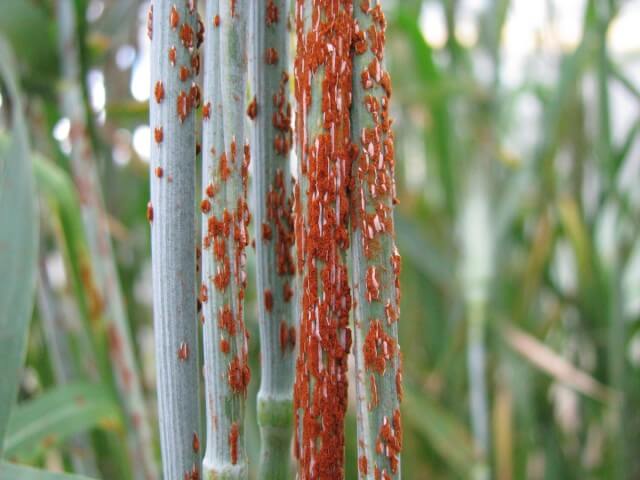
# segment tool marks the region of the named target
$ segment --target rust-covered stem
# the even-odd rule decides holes
[[[103,310],[111,363],[117,391],[128,423],[128,449],[136,479],[154,479],[158,474],[153,452],[152,435],[145,408],[142,389],[129,332],[128,320],[119,282],[100,182],[98,175],[95,156],[87,128],[82,91],[80,62],[78,49],[75,4],[74,0],[57,0],[57,13],[59,36],[59,48],[64,81],[62,95],[62,112],[71,122],[71,165],[74,178],[79,191],[84,227],[88,242],[93,272],[88,272],[95,284],[98,300],[94,302],[99,310]]]
[[[296,419],[296,455],[299,467],[298,474],[301,479],[335,479],[344,477],[344,419],[347,403],[347,358],[351,345],[351,332],[348,326],[351,301],[347,264],[347,250],[349,246],[349,205],[348,188],[350,183],[352,150],[349,112],[351,103],[352,63],[350,54],[353,23],[351,0],[297,0],[295,15],[297,50],[295,62],[295,88],[297,104],[296,132],[298,136],[300,188],[296,190],[296,239],[299,275],[301,275],[299,354],[296,363],[296,378],[294,390],[294,408]]]
[[[154,330],[156,352],[159,426],[164,475],[166,479],[198,479],[200,470],[199,425],[199,383],[196,302],[195,173],[195,110],[198,106],[200,94],[196,82],[197,51],[203,31],[197,20],[194,1],[154,0],[149,15],[149,33],[151,37],[151,71],[150,126],[152,132],[150,170],[151,198],[147,210],[151,232]]]
[[[402,397],[401,358],[398,344],[399,280],[400,259],[394,241],[393,206],[395,202],[394,153],[389,102],[391,91],[389,74],[384,70],[385,18],[378,0],[367,1],[353,0],[355,24],[353,51],[354,55],[352,122],[352,139],[358,150],[353,164],[352,221],[352,274],[355,321],[355,348],[359,477],[369,479],[399,479],[402,436],[399,406]]]
[[[257,259],[257,289],[261,352],[261,380],[257,403],[261,440],[261,452],[258,478],[275,480],[290,478],[290,450],[291,446],[295,340],[296,336],[294,310],[294,283],[292,196],[289,156],[292,144],[291,109],[289,98],[289,30],[287,26],[289,0],[251,0],[250,47],[250,84],[253,97],[247,111],[251,126],[251,147],[254,159],[255,215],[255,232]]]
[[[206,390],[207,444],[203,465],[203,478],[208,479],[242,479],[248,477],[248,467],[243,438],[245,401],[250,374],[248,363],[247,336],[243,315],[244,293],[246,284],[245,263],[245,251],[248,241],[247,179],[249,160],[249,152],[244,132],[245,92],[247,62],[245,32],[248,13],[246,0],[207,0],[205,21],[207,32],[205,42],[204,71],[203,143],[203,195],[200,206],[203,215],[202,238],[202,282],[199,298],[203,308],[204,336],[204,369]]]

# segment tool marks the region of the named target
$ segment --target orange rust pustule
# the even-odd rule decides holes
[[[198,435],[196,432],[193,432],[192,445],[193,451],[196,453],[198,453],[200,448],[200,443]]]
[[[179,70],[179,77],[182,82],[186,81],[189,78],[190,74],[190,69],[185,66],[181,66]]]
[[[238,425],[235,421],[231,427],[229,435],[229,445],[231,458],[231,462],[233,465],[237,464],[238,458],[238,447],[239,429]]]
[[[211,112],[211,106],[210,102],[208,102],[203,106],[202,113],[203,119],[207,120],[210,118]]]
[[[258,109],[257,100],[255,96],[254,96],[252,100],[249,104],[247,108],[247,115],[251,120],[255,119],[258,113]]]
[[[386,333],[379,320],[374,320],[370,323],[369,330],[364,341],[363,350],[364,359],[366,369],[382,374],[384,373],[386,366],[386,362],[392,359],[395,353],[396,347],[396,343],[394,339]]]
[[[393,413],[393,417],[391,423],[385,415],[383,422],[379,432],[379,437],[376,443],[376,447],[379,451],[378,454],[383,454],[388,458],[390,467],[393,474],[397,474],[399,462],[398,457],[402,447],[402,429],[400,412],[397,408]]]
[[[187,343],[185,342],[181,342],[178,349],[177,355],[179,360],[182,361],[187,361],[189,356],[189,348]]]
[[[366,456],[365,457],[364,455],[359,457],[358,462],[358,466],[360,474],[366,476],[368,473],[368,462]]]
[[[164,173],[163,168],[161,167],[156,167],[155,170],[155,174],[157,178],[162,178]]]
[[[176,62],[177,51],[175,46],[173,46],[169,48],[168,55],[169,61],[172,66],[175,66]]]
[[[160,104],[164,98],[165,96],[165,92],[164,87],[162,81],[158,81],[155,83],[154,90],[154,95],[157,103]]]
[[[246,397],[247,389],[250,379],[250,371],[248,363],[247,355],[246,353],[233,358],[229,365],[227,375],[229,385],[232,391],[236,393],[241,394]]]
[[[146,213],[146,217],[149,223],[150,223],[153,221],[154,215],[153,207],[151,202],[149,201],[147,205]]]
[[[175,30],[178,26],[180,20],[180,16],[178,11],[176,5],[173,5],[170,12],[169,18],[169,22],[172,29]]]
[[[161,127],[155,127],[154,130],[154,139],[157,144],[160,144],[163,140],[163,128]]]
[[[279,58],[279,56],[278,51],[274,48],[271,47],[266,50],[265,56],[265,60],[268,65],[274,65],[278,62]]]
[[[264,298],[265,308],[267,312],[271,312],[273,308],[273,296],[272,292],[268,289],[265,289],[264,294]]]
[[[294,390],[294,409],[296,413],[295,452],[299,465],[298,474],[302,480],[344,478],[344,420],[347,404],[347,358],[352,338],[348,327],[351,296],[346,260],[349,243],[349,189],[351,173],[351,137],[350,110],[352,95],[352,73],[351,40],[354,26],[352,0],[297,0],[295,13],[297,40],[297,52],[295,62],[295,91],[297,103],[296,130],[300,147],[299,170],[304,190],[296,189],[296,236],[299,266],[302,276],[299,354],[296,363],[296,378]],[[322,122],[320,132],[309,138],[306,133],[317,128],[308,124],[307,114],[311,107],[313,94],[321,97]],[[322,75],[319,89],[311,84],[318,85],[317,75]]]
[[[265,17],[266,25],[269,26],[279,22],[279,9],[275,4],[273,0],[268,0],[266,6],[266,13]]]

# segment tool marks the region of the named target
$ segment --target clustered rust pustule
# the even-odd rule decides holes
[[[399,405],[402,395],[401,353],[397,341],[397,321],[399,317],[400,290],[399,286],[400,258],[394,243],[393,206],[397,203],[395,189],[393,136],[389,102],[391,93],[390,77],[383,67],[386,22],[378,0],[354,0],[353,54],[354,58],[354,93],[352,109],[353,141],[355,145],[351,197],[351,212],[352,251],[354,267],[353,276],[355,307],[356,378],[357,382],[360,473],[363,477],[372,471],[375,479],[390,479],[399,477],[399,461],[402,439]]]
[[[296,238],[299,273],[302,277],[300,332],[300,352],[297,360],[294,399],[296,422],[295,454],[299,464],[299,476],[303,479],[332,479],[344,477],[344,417],[347,405],[347,357],[351,347],[351,332],[348,327],[351,297],[346,258],[349,242],[349,192],[352,157],[350,110],[352,99],[352,67],[351,46],[354,26],[352,0],[297,0],[295,13],[297,40],[297,53],[295,63],[295,91],[297,103],[296,129],[300,146],[300,186],[296,191]],[[320,101],[322,115],[320,120],[310,118],[311,104]]]

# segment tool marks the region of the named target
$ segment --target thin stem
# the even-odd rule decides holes
[[[400,259],[394,241],[393,206],[395,202],[394,155],[389,103],[391,92],[390,78],[383,66],[386,22],[378,0],[368,2],[368,8],[358,0],[353,0],[354,16],[356,20],[354,68],[353,72],[352,141],[358,148],[352,167],[354,185],[352,205],[354,212],[352,226],[352,278],[355,321],[355,347],[359,477],[373,480],[380,478],[401,479],[400,454],[402,443],[401,419],[399,407],[402,395],[401,358],[398,337]]]
[[[151,234],[155,344],[157,369],[158,408],[164,479],[198,478],[200,460],[199,445],[199,385],[196,304],[196,253],[194,197],[195,191],[195,110],[199,102],[199,90],[194,80],[198,44],[202,31],[196,19],[195,2],[156,0],[151,6],[151,75],[150,124],[153,134],[150,167],[151,200],[147,211]]]
[[[205,24],[209,30],[205,40],[203,130],[203,197],[200,204],[203,215],[202,234],[202,280],[200,298],[203,308],[204,336],[204,367],[206,394],[207,428],[207,446],[203,463],[203,476],[207,479],[240,479],[248,477],[248,467],[244,444],[244,412],[247,388],[250,377],[247,347],[247,333],[243,318],[244,290],[246,285],[245,262],[245,251],[248,241],[247,173],[249,161],[248,146],[238,153],[244,142],[244,127],[246,68],[245,31],[248,12],[245,0],[207,0]]]
[[[260,479],[285,479],[290,477],[290,455],[295,342],[296,337],[293,294],[295,267],[292,252],[293,241],[292,196],[289,155],[292,144],[291,109],[288,97],[289,80],[288,67],[289,62],[288,47],[289,38],[287,26],[288,0],[251,0],[251,38],[250,51],[251,73],[250,82],[254,96],[247,113],[251,119],[251,146],[255,163],[255,231],[257,259],[257,289],[261,350],[261,382],[258,394],[258,419],[262,440],[259,473]]]
[[[59,28],[59,40],[63,74],[65,83],[62,99],[62,110],[71,122],[71,163],[73,174],[79,189],[83,221],[87,237],[97,292],[102,298],[96,302],[101,310],[106,310],[105,320],[108,339],[109,355],[117,389],[128,423],[128,448],[136,479],[154,479],[158,474],[153,452],[152,435],[145,408],[142,389],[129,332],[128,322],[110,238],[109,227],[91,141],[89,137],[84,108],[79,52],[76,36],[76,23],[74,0],[58,0],[57,5]]]

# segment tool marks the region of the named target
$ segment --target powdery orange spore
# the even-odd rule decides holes
[[[309,2],[297,0],[295,14],[298,45],[295,63],[295,91],[297,103],[296,128],[301,154],[299,170],[305,189],[295,188],[296,218],[295,222],[298,265],[302,278],[299,357],[296,362],[296,378],[294,390],[294,404],[297,425],[295,454],[299,464],[298,472],[301,480],[344,478],[344,419],[347,403],[347,354],[350,348],[351,337],[348,325],[351,295],[345,258],[349,244],[349,190],[351,171],[350,115],[352,79],[351,39],[353,30],[352,0],[313,0]],[[316,126],[307,125],[313,95],[320,96],[322,123],[318,133],[308,138],[307,132],[315,130]],[[312,88],[312,80],[321,73],[320,89]],[[286,146],[276,139],[274,146],[277,150]],[[301,207],[303,195],[305,207]]]

